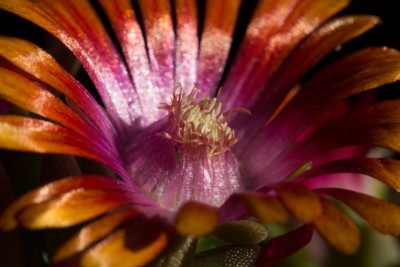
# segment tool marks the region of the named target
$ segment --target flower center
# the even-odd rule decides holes
[[[196,201],[218,207],[224,203],[229,196],[241,188],[242,184],[238,162],[231,148],[237,141],[234,131],[227,125],[226,119],[230,113],[238,111],[247,112],[242,108],[221,112],[221,104],[217,98],[199,98],[200,90],[195,87],[189,94],[185,94],[180,83],[175,87],[169,103],[161,103],[159,107],[168,112],[166,116],[146,128],[141,135],[125,147],[125,160],[134,183],[150,198],[167,210],[176,210],[187,201]]]
[[[172,127],[170,131],[162,133],[165,137],[181,144],[192,144],[196,146],[200,146],[206,148],[209,157],[222,153],[230,149],[237,141],[234,131],[228,125],[221,110],[222,105],[218,102],[217,98],[211,98],[207,97],[199,99],[200,90],[196,87],[187,95],[183,91],[182,87],[179,83],[175,89],[170,104],[163,103],[158,107],[169,112],[169,116],[172,123]]]

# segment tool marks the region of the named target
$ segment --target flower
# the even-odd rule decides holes
[[[230,257],[243,260],[242,265],[269,266],[286,257],[308,243],[315,228],[334,247],[345,253],[352,253],[359,248],[360,233],[357,226],[335,203],[339,201],[350,207],[380,233],[400,235],[400,209],[397,205],[345,188],[346,184],[334,189],[324,181],[325,175],[348,173],[370,175],[397,190],[400,184],[396,178],[400,165],[395,159],[365,157],[366,148],[378,146],[398,151],[399,103],[394,100],[354,106],[347,105],[346,99],[400,79],[400,53],[391,48],[365,48],[327,65],[305,82],[302,77],[329,52],[377,24],[380,20],[372,16],[331,17],[347,5],[349,1],[301,0],[259,1],[232,63],[225,69],[241,1],[206,1],[200,40],[196,2],[191,0],[161,1],[139,1],[133,7],[129,0],[98,1],[114,30],[121,52],[115,47],[97,14],[88,1],[69,0],[51,1],[4,0],[0,2],[0,8],[30,20],[59,38],[77,57],[85,68],[101,97],[104,108],[47,53],[29,42],[14,38],[1,37],[0,97],[38,116],[0,115],[0,148],[33,152],[64,154],[88,158],[106,166],[116,174],[117,178],[89,174],[72,176],[49,183],[23,196],[6,209],[0,220],[0,227],[7,231],[21,226],[31,229],[62,228],[90,221],[55,253],[52,261],[57,265],[86,266],[143,266],[148,264],[182,266],[193,258],[193,249],[198,238],[213,233],[231,244],[194,256],[195,264],[209,266]],[[285,223],[290,215],[305,225],[260,245],[267,235],[260,223]],[[359,176],[346,175],[347,179],[364,179]],[[66,102],[55,95],[54,91],[65,96]],[[242,221],[254,217],[259,221]]]

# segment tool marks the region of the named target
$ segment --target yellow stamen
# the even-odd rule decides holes
[[[162,103],[159,108],[169,111],[170,119],[174,124],[174,128],[173,132],[163,133],[165,137],[182,144],[192,144],[206,147],[208,156],[213,156],[224,152],[230,149],[237,141],[234,130],[230,128],[224,118],[224,114],[229,112],[221,113],[222,105],[218,102],[216,98],[211,98],[207,97],[199,99],[200,90],[196,87],[186,96],[180,83],[175,88],[170,104]]]

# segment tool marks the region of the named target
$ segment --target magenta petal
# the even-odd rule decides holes
[[[130,0],[122,0],[116,1],[102,0],[100,3],[106,12],[121,46],[124,55],[135,87],[141,103],[146,110],[146,116],[142,118],[142,123],[145,125],[155,121],[165,114],[161,110],[157,108],[158,103],[165,101],[171,92],[159,87],[154,79],[157,75],[151,68],[144,38],[144,37]],[[172,85],[167,89],[172,89]]]
[[[246,33],[245,39],[241,49],[224,85],[225,90],[221,96],[225,104],[230,108],[237,106],[242,106],[248,109],[256,101],[264,90],[273,89],[269,87],[269,81],[280,67],[291,51],[296,47],[299,42],[329,18],[347,5],[347,1],[331,1],[327,0],[311,1],[288,0],[286,1],[260,1],[254,16]]]
[[[322,112],[338,103],[340,101],[354,95],[400,79],[400,53],[394,49],[382,48],[368,48],[354,53],[336,61],[321,71],[310,80],[285,108],[265,130],[267,134],[265,146],[275,151],[282,151],[290,143],[295,141],[297,137],[313,123]]]
[[[186,90],[191,90],[196,82],[198,47],[197,26],[197,14],[196,1],[192,0],[175,0],[176,10],[176,15],[177,23],[176,27],[177,37],[176,41],[175,68],[175,81],[181,83]]]
[[[37,24],[53,34],[63,42],[79,59],[87,71],[100,94],[111,118],[116,125],[121,130],[143,115],[143,110],[129,77],[128,72],[95,12],[88,1],[83,0],[61,1],[51,1],[47,0],[31,1],[15,0],[17,1],[0,1],[0,8],[16,14],[29,20]]]
[[[231,45],[232,39],[232,35],[241,0],[221,0],[217,1],[209,0],[206,3],[206,10],[204,28],[201,38],[200,48],[198,61],[197,80],[198,86],[202,91],[204,95],[211,95],[216,91],[218,83],[221,78]]]
[[[269,88],[273,88],[273,90],[265,90],[257,100],[255,109],[252,113],[256,116],[261,118],[260,123],[265,119],[282,100],[287,93],[300,81],[302,77],[330,52],[346,42],[360,35],[380,22],[376,16],[355,16],[341,17],[333,19],[314,31],[299,44],[282,64],[279,70],[272,78],[269,84]]]
[[[272,239],[268,241],[267,245],[261,248],[260,252],[255,264],[255,267],[266,267],[273,266],[296,252],[302,248],[309,243],[312,237],[313,233],[313,227],[310,225],[305,225],[285,234],[278,237]]]
[[[328,152],[337,149],[352,146],[366,146],[371,147],[375,146],[387,148],[394,151],[400,151],[400,146],[398,140],[398,134],[400,130],[399,105],[399,100],[379,102],[371,105],[359,107],[328,123],[300,142],[286,151],[271,163],[273,175],[280,176],[281,179],[288,175],[290,170],[297,169],[306,162],[323,157]]]
[[[371,16],[350,16],[348,17],[339,17],[328,22],[313,32],[308,36],[298,45],[294,49],[272,77],[267,86],[260,94],[251,110],[252,114],[250,127],[246,126],[242,127],[247,119],[243,117],[236,117],[237,121],[231,121],[235,125],[240,125],[236,130],[238,138],[255,134],[254,128],[258,129],[262,126],[267,118],[270,119],[271,115],[282,102],[287,95],[301,80],[302,76],[318,63],[323,57],[340,45],[358,36],[368,30],[379,22],[378,18]]]
[[[280,27],[282,27],[285,21],[291,12],[299,2],[299,0],[286,0],[284,1],[272,1],[268,4],[266,0],[265,3],[260,2],[248,26],[244,40],[241,45],[239,52],[230,70],[226,81],[223,86],[221,98],[226,106],[230,107],[239,106],[244,103],[239,103],[240,96],[241,96],[251,89],[245,86],[248,79],[256,69],[260,68],[261,63],[260,58],[272,35],[277,32]],[[242,90],[245,88],[249,90]]]
[[[139,3],[143,18],[146,39],[151,68],[155,86],[163,91],[171,92],[175,85],[174,76],[174,61],[175,39],[171,15],[171,9],[169,1],[163,0],[156,1],[140,0]]]
[[[115,129],[106,115],[104,111],[84,87],[77,81],[66,71],[46,52],[35,45],[24,40],[8,37],[0,37],[0,55],[25,72],[38,79],[41,83],[51,87],[65,95],[68,99],[72,101],[75,106],[87,116],[88,120],[97,127],[99,131],[107,137],[109,141],[113,142],[116,134]]]
[[[327,138],[343,143],[339,145],[330,144],[329,149],[337,149],[345,146],[360,145],[373,145],[363,138],[356,140],[355,131],[352,135],[354,139],[332,136],[341,129],[332,127],[332,131],[324,130],[325,136],[320,135],[318,142],[314,136],[307,135],[308,143],[303,145],[295,144],[300,135],[312,125],[329,107],[338,108],[338,103],[351,96],[400,79],[400,56],[397,50],[385,48],[368,48],[347,56],[331,64],[314,76],[277,116],[274,120],[263,129],[257,138],[253,138],[241,157],[246,159],[250,176],[265,173],[255,184],[259,184],[263,180],[269,183],[278,181],[284,178],[303,164],[329,153],[328,147],[321,148],[319,142],[328,144]],[[377,126],[372,119],[368,128],[365,123],[356,130],[355,125],[362,116],[362,111],[359,111],[353,121],[349,121],[351,117],[347,117],[345,125],[352,125],[353,131],[378,130],[372,128]],[[314,156],[306,155],[310,149],[318,150],[318,156],[312,152]],[[359,132],[360,137],[366,137],[366,132]],[[372,110],[364,110],[370,114],[375,114]],[[271,155],[267,151],[279,151]],[[390,112],[381,110],[387,116]],[[320,129],[321,125],[319,125],[316,129]],[[376,146],[378,140],[374,140]],[[287,151],[291,151],[289,156]]]

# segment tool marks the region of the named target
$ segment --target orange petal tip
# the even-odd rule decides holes
[[[188,236],[193,236],[198,237],[203,236],[212,232],[218,224],[219,218],[218,210],[216,208],[203,204],[196,202],[188,202],[182,206],[177,215],[175,219],[175,223],[176,229],[181,235]]]

